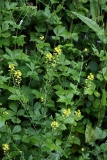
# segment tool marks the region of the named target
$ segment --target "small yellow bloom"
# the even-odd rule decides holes
[[[4,151],[5,152],[9,150],[9,145],[7,144],[2,144],[2,147]]]
[[[84,52],[87,52],[89,50],[86,48],[85,47]]]
[[[50,61],[53,59],[51,58],[53,58],[51,53],[47,53],[49,54],[46,54],[46,59]]]
[[[87,77],[87,79],[92,80],[94,80],[94,76],[91,72]]]
[[[15,69],[15,65],[13,64],[9,64],[9,68],[10,70],[14,70]]]
[[[44,36],[39,37],[42,41],[44,38]]]
[[[60,46],[58,46],[53,49],[55,50],[53,51],[58,52],[56,53],[60,55],[62,51],[60,48]]]
[[[41,102],[44,102],[44,97],[39,98],[41,99]]]
[[[75,115],[78,117],[82,116],[81,115],[81,114],[80,110],[76,110],[78,111],[75,111]]]
[[[20,78],[22,74],[20,70],[18,70],[14,72],[14,75],[19,78],[19,76]]]
[[[84,151],[84,148],[81,148],[82,151]]]
[[[65,109],[64,108],[63,113],[64,118],[65,116],[68,117],[71,113],[70,109]]]
[[[58,123],[59,122],[54,121],[51,123],[51,127],[54,129],[55,129],[59,126]]]
[[[51,66],[54,67],[57,65],[54,63],[52,63]]]

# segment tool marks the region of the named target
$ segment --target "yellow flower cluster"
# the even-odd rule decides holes
[[[68,117],[71,113],[70,109],[64,109],[63,112],[63,117],[66,117],[64,116]]]
[[[75,115],[78,117],[82,116],[81,115],[81,114],[80,110],[76,110],[78,111],[75,111]]]
[[[92,80],[94,80],[94,76],[91,72],[87,77],[87,79]]]
[[[61,46],[58,46],[54,48],[54,52],[55,52],[59,55],[60,55],[62,51],[60,47]]]
[[[91,84],[94,79],[94,76],[91,72],[87,77],[87,79],[85,81],[85,88],[90,88]]]
[[[20,70],[16,70],[14,73],[15,81],[17,84],[20,84],[22,79],[21,78],[22,74]]]
[[[51,127],[54,129],[58,128],[59,124],[58,126],[58,122],[54,121],[51,123]]]
[[[9,64],[9,68],[11,71],[15,69],[15,65],[13,64]]]
[[[10,75],[13,77],[14,81],[14,83],[19,84],[20,84],[22,79],[21,78],[22,74],[20,70],[15,70],[15,65],[13,64],[9,64],[9,70],[10,68],[9,72],[10,70]]]
[[[57,63],[58,58],[62,51],[60,47],[61,46],[58,46],[54,48],[54,53],[52,54],[50,53],[46,54],[46,59],[47,61],[45,62],[50,62],[52,67],[55,67],[56,65],[56,61]]]
[[[51,53],[47,53],[49,54],[46,54],[46,59],[49,61],[51,61],[53,57]]]
[[[9,150],[9,145],[7,144],[2,144],[2,148],[4,151],[5,152]]]
[[[44,38],[44,36],[39,37],[42,41]]]

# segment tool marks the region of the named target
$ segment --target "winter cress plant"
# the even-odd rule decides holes
[[[72,160],[107,160],[107,142],[106,144],[107,132],[106,126],[107,118],[106,114],[107,112],[107,92],[107,56],[106,15],[107,5],[105,0],[99,0],[85,0],[73,1],[65,0],[61,1],[57,0],[37,0],[39,1],[17,0],[1,0],[0,3],[0,159],[5,160]]]

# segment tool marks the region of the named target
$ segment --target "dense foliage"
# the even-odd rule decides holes
[[[106,115],[107,111],[107,91],[107,53],[106,49],[107,39],[107,25],[106,20],[107,0],[34,0],[29,1],[25,0],[0,0],[0,140],[0,158],[3,160],[69,160],[106,160],[107,158],[107,141],[106,143],[107,131],[106,127],[107,117]]]

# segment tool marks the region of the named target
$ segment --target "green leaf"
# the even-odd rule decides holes
[[[59,154],[54,153],[50,153],[50,155],[45,159],[48,160],[59,160],[60,158]]]
[[[104,67],[102,70],[103,75],[106,81],[107,79],[107,67]]]
[[[13,139],[16,140],[20,140],[21,138],[21,136],[17,134],[12,135]]]
[[[104,143],[100,145],[100,149],[101,148],[103,152],[107,152],[107,143]]]
[[[98,65],[95,61],[91,61],[88,65],[90,70],[93,71],[97,71],[98,69]]]
[[[67,39],[68,38],[70,34],[65,28],[66,27],[61,26],[63,25],[58,25],[58,26],[53,29],[55,30],[53,30],[56,35],[56,36],[60,36],[64,38],[65,39]]]
[[[9,104],[9,108],[16,113],[18,108],[18,104],[15,102],[10,102]]]
[[[72,39],[75,39],[73,40],[78,41],[78,37],[79,38],[77,33],[72,33],[71,35]]]
[[[49,7],[46,7],[44,12],[42,13],[49,19],[51,17],[51,13],[49,9]]]
[[[94,0],[90,0],[90,12],[92,16],[92,18],[95,22],[96,20],[97,15],[98,17],[98,2],[97,2]]]
[[[93,94],[93,90],[89,88],[85,88],[84,90],[84,94],[92,95]]]
[[[100,28],[98,24],[94,21],[93,20],[78,13],[74,12],[72,12],[73,14],[79,18],[87,25],[94,31],[99,35],[103,35],[104,34],[104,30],[103,32],[102,28]]]
[[[95,141],[97,139],[97,135],[95,131],[92,127],[91,125],[87,125],[86,128],[85,135],[85,139],[86,143],[89,143]]]
[[[22,46],[25,44],[24,38],[27,36],[23,35],[18,36],[20,37],[16,36],[12,36],[13,40],[14,45],[15,44],[19,44],[17,45]]]
[[[52,4],[58,3],[58,0],[50,0],[51,1],[51,5]]]
[[[9,29],[9,25],[10,24],[6,23],[6,21],[2,23],[2,32],[3,32]]]
[[[101,96],[99,95],[101,94],[97,91],[94,91],[94,95],[97,97]]]
[[[72,138],[72,143],[79,145],[80,145],[80,139],[79,138],[75,136],[76,137]]]
[[[22,139],[22,142],[29,143],[30,141],[30,137],[29,137],[26,135],[24,135]]]
[[[106,103],[107,94],[105,89],[102,89],[102,95],[101,104],[103,107],[107,104]]]
[[[21,126],[20,125],[16,125],[13,129],[12,134],[13,134],[17,133],[21,131]]]
[[[0,128],[4,126],[5,125],[5,121],[0,115]]]
[[[76,123],[74,119],[74,117],[69,117],[65,119],[64,122],[66,124],[75,124]]]

